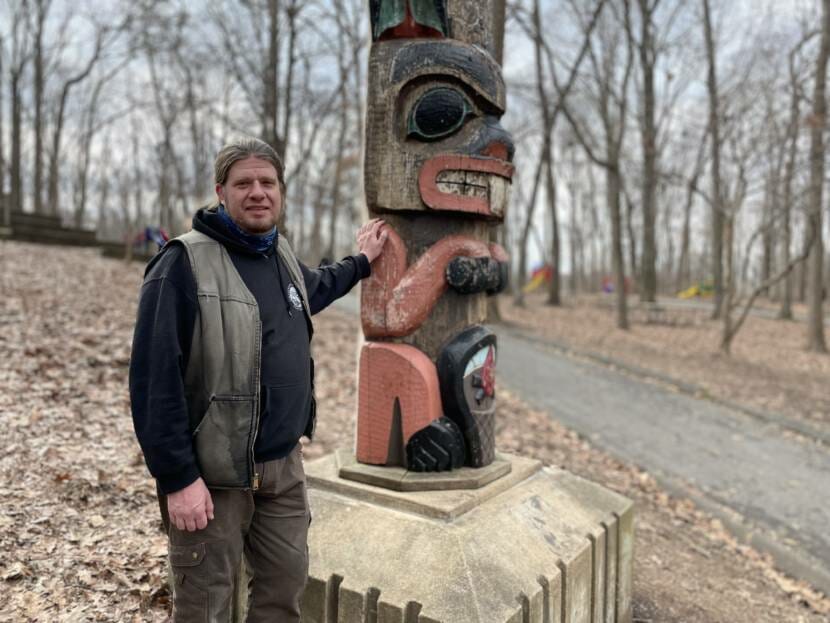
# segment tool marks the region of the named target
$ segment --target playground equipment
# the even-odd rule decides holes
[[[550,284],[553,278],[553,271],[552,266],[546,264],[534,269],[532,273],[531,278],[523,288],[525,294],[533,292],[543,284]]]
[[[169,239],[169,235],[163,228],[157,227],[147,226],[143,231],[138,233],[133,240],[133,245],[136,246],[144,245],[145,250],[148,250],[148,245],[151,243],[155,243],[160,250]]]
[[[714,292],[714,288],[712,282],[699,282],[694,284],[688,288],[678,293],[677,297],[681,299],[687,299],[699,297],[703,297],[703,298],[712,296]]]

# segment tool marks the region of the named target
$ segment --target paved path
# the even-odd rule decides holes
[[[498,377],[529,404],[550,413],[553,417],[617,457],[646,469],[671,489],[686,494],[688,484],[698,492],[691,495],[708,510],[721,516],[732,528],[759,548],[773,553],[779,565],[796,577],[807,579],[830,595],[830,448],[798,436],[734,410],[686,395],[593,362],[573,358],[534,336],[499,325]],[[356,313],[356,297],[349,297],[338,302],[338,307]],[[729,521],[735,511],[741,516],[735,521]]]
[[[784,432],[778,427],[707,401],[679,393],[597,364],[572,358],[530,336],[498,326],[499,342],[498,376],[527,403],[551,413],[558,420],[621,459],[634,463],[674,486],[690,483],[714,504],[734,510],[761,531],[755,544],[773,551],[794,575],[801,576],[830,592],[830,448]]]

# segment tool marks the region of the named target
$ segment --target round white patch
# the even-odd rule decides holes
[[[288,297],[290,302],[296,310],[300,310],[303,308],[301,300],[297,290],[293,284],[289,284],[288,289]]]

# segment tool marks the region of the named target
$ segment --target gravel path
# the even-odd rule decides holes
[[[565,355],[534,336],[499,326],[499,375],[507,385],[532,406],[557,414],[557,419],[619,458],[637,464],[674,489],[690,486],[710,508],[735,511],[745,520],[743,530],[752,535],[753,544],[772,553],[782,568],[830,593],[830,540],[826,528],[830,523],[830,452],[827,447],[784,432],[779,428],[705,400],[693,398],[616,370]]]

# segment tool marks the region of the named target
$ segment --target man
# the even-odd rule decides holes
[[[310,318],[370,274],[370,263],[378,256],[386,239],[382,221],[373,218],[358,231],[359,254],[312,271],[299,262],[275,226],[284,206],[285,188],[282,163],[271,147],[259,140],[245,140],[223,147],[214,162],[218,206],[196,212],[192,231],[168,243],[147,267],[141,292],[130,367],[130,393],[135,430],[151,474],[156,478],[169,535],[170,561],[174,578],[174,621],[228,621],[235,575],[243,556],[252,577],[248,621],[299,621],[299,603],[308,572],[307,532],[310,519],[299,439],[311,435],[314,427],[313,367],[309,344],[313,330]]]

